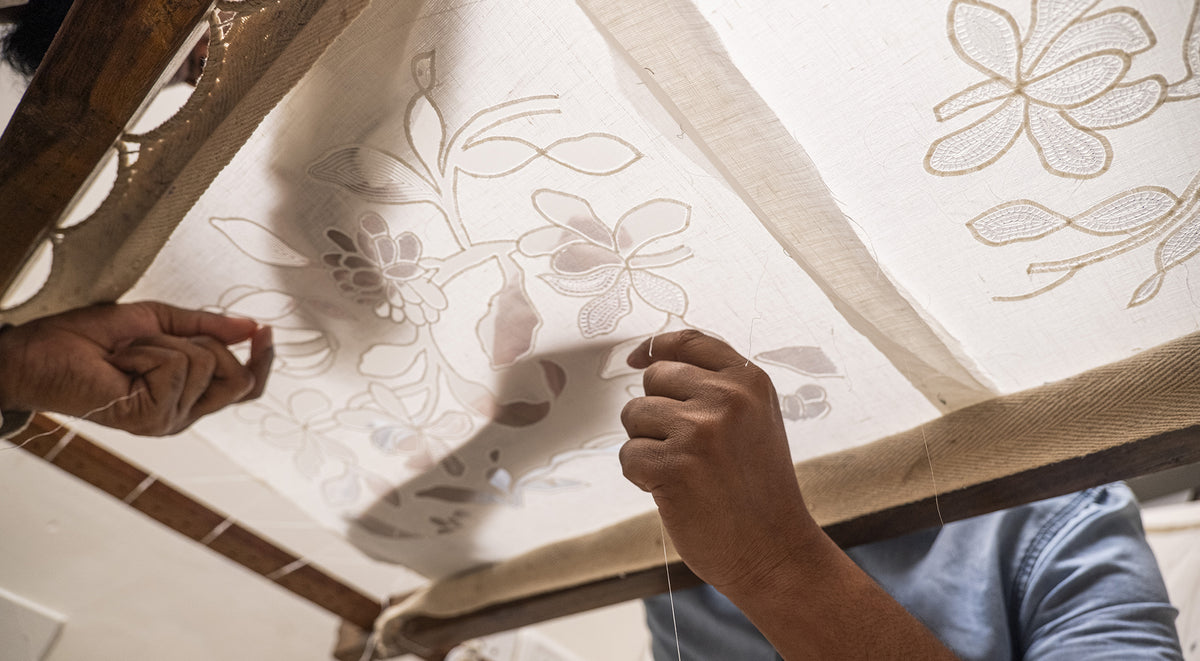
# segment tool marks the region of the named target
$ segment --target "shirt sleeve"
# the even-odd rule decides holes
[[[1128,488],[1119,484],[1083,491],[1046,522],[1025,552],[1016,574],[1016,605],[1020,624],[1017,642],[1026,661],[1098,661],[1135,659],[1150,661],[1183,659],[1174,623],[1178,611],[1169,603],[1163,579],[1144,534],[1136,502]]]

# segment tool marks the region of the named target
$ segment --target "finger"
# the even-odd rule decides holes
[[[214,356],[215,365],[210,382],[199,398],[183,413],[187,426],[202,416],[216,411],[232,403],[242,400],[256,385],[255,375],[249,368],[241,364],[228,348],[216,339],[208,336],[200,336],[189,340]]]
[[[624,477],[634,485],[646,492],[652,492],[662,484],[663,469],[668,462],[667,444],[663,440],[639,437],[635,437],[623,444],[619,452],[619,457]]]
[[[251,337],[251,349],[249,358],[246,365],[254,377],[255,383],[252,389],[243,397],[241,401],[255,400],[263,394],[268,380],[275,355],[273,340],[273,329],[269,326],[263,326]]]
[[[640,397],[629,401],[621,410],[621,422],[630,438],[644,437],[654,439],[667,439],[675,426],[673,422],[677,415],[680,401],[661,397]]]
[[[144,306],[154,313],[158,320],[161,328],[166,334],[184,338],[205,335],[213,337],[227,345],[243,341],[250,338],[258,328],[258,323],[250,319],[226,316],[202,311],[182,309],[160,302],[143,302],[135,305]]]
[[[185,354],[162,347],[142,344],[125,347],[109,357],[109,363],[118,369],[134,376],[130,380],[129,395],[137,394],[139,387],[144,391],[133,403],[122,405],[108,415],[96,417],[97,421],[135,433],[147,435],[159,435],[172,433],[177,411],[177,403],[185,386],[188,360]]]
[[[666,360],[652,363],[643,373],[643,387],[646,395],[665,397],[685,402],[700,393],[703,385],[715,377],[713,372],[687,363]]]
[[[159,370],[167,369],[180,370],[184,385],[175,402],[177,413],[182,416],[193,407],[209,388],[212,382],[217,364],[217,358],[210,349],[190,339],[165,335],[137,338],[130,346],[152,346],[176,352],[185,357],[185,362],[161,366]]]
[[[746,359],[735,351],[724,342],[693,329],[687,329],[653,337],[644,342],[629,355],[627,362],[631,367],[644,368],[655,362],[665,360],[687,363],[705,369],[716,371],[746,364]],[[653,342],[653,354],[649,351]]]

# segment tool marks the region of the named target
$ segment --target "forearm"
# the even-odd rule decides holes
[[[727,586],[723,590],[770,642],[784,659],[896,659],[953,660],[957,658],[932,633],[879,586],[813,524],[814,532],[803,533],[804,540],[783,566],[777,567],[768,579],[759,579],[755,585]]]

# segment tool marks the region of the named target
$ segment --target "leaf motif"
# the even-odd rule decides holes
[[[681,317],[686,313],[688,301],[687,295],[684,289],[672,281],[652,273],[638,270],[632,272],[631,280],[634,289],[640,297],[653,307],[669,314]]]
[[[600,295],[588,301],[581,309],[578,315],[578,324],[583,337],[590,338],[613,332],[621,320],[632,311],[632,304],[628,291],[631,279],[627,272],[622,271],[615,284]]]
[[[1030,200],[1017,200],[996,207],[972,219],[966,225],[980,242],[994,246],[1000,246],[1019,241],[1036,240],[1070,224],[1070,219]]]
[[[431,181],[437,181],[441,175],[439,167],[441,153],[444,148],[445,134],[444,121],[439,111],[426,93],[414,98],[408,108],[406,119],[406,136],[415,154],[424,167]]]
[[[616,136],[602,133],[590,133],[584,135],[558,140],[550,145],[544,150],[547,157],[565,166],[586,174],[601,176],[614,174],[628,167],[643,156],[632,144]]]
[[[1157,260],[1160,271],[1165,271],[1196,255],[1200,250],[1200,205],[1194,205],[1192,209],[1192,217],[1176,228],[1163,240],[1157,251]]]
[[[549,414],[551,407],[550,402],[535,402],[515,401],[499,405],[492,419],[498,424],[511,427],[524,427],[533,425],[545,418]]]
[[[325,154],[309,167],[308,174],[317,180],[336,185],[368,201],[386,204],[406,204],[424,202],[439,204],[439,197],[432,187],[410,166],[402,160],[368,146],[351,146],[333,149]]]
[[[504,282],[500,290],[490,299],[488,309],[476,326],[476,334],[493,368],[505,367],[513,364],[530,353],[534,348],[537,332],[542,324],[542,319],[525,290],[523,271],[505,268],[504,273]]]
[[[208,221],[223,234],[243,253],[255,260],[268,265],[283,267],[304,267],[310,264],[309,259],[291,247],[277,235],[254,221],[242,218],[223,218],[213,217]]]
[[[524,140],[508,137],[492,137],[469,144],[453,161],[455,167],[472,176],[479,177],[498,177],[507,175],[523,167],[538,157],[540,153],[536,146]]]
[[[1127,307],[1130,308],[1140,305],[1148,301],[1155,296],[1161,287],[1165,274],[1159,271],[1142,283],[1135,291]]]
[[[1074,226],[1083,230],[1101,235],[1125,233],[1153,223],[1170,213],[1178,202],[1178,198],[1169,190],[1159,187],[1142,187],[1113,196],[1085,212],[1071,222]]]
[[[623,255],[633,254],[652,241],[684,231],[689,226],[691,214],[691,206],[678,200],[659,198],[641,204],[627,212],[617,223],[614,232],[618,251]]]
[[[532,198],[535,209],[545,218],[555,224],[573,231],[599,245],[614,248],[611,232],[597,217],[589,202],[583,198],[563,192],[546,189],[539,189],[533,193]]]
[[[758,354],[754,360],[787,368],[807,376],[837,376],[837,368],[821,348],[813,346],[791,346]]]

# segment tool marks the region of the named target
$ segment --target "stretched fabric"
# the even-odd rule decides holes
[[[1198,325],[1186,269],[1200,248],[1200,50],[1197,2],[965,1],[863,6],[742,1],[379,3],[327,2],[230,5],[244,13],[214,21],[215,63],[178,117],[146,137],[128,136],[118,187],[91,220],[62,230],[46,288],[7,316],[18,319],[70,304],[125,294],[254,317],[275,326],[279,361],[264,399],[203,421],[197,429],[246,469],[368,553],[437,579],[566,541],[598,552],[594,566],[576,558],[538,588],[662,559],[649,498],[622,480],[615,455],[624,437],[617,412],[641,385],[623,357],[646,337],[689,326],[718,335],[772,374],[811,507],[822,523],[852,516],[880,501],[907,503],[999,466],[1012,471],[1043,456],[1021,453],[1019,443],[1073,420],[1062,455],[1196,423],[1190,401],[1138,371],[1168,376]],[[1091,384],[1128,390],[1125,408],[1099,412],[1045,384],[1095,370]],[[454,590],[430,612],[452,613],[533,587]],[[965,443],[949,459],[918,442],[908,429],[937,429]],[[863,488],[848,489],[835,467],[849,456],[864,463]],[[1176,348],[1107,373],[1105,367],[1158,344]],[[997,422],[1019,390],[1027,413],[1005,426]],[[271,42],[272,24],[288,41],[264,53],[237,40]],[[596,533],[611,526],[634,526],[632,538]]]

